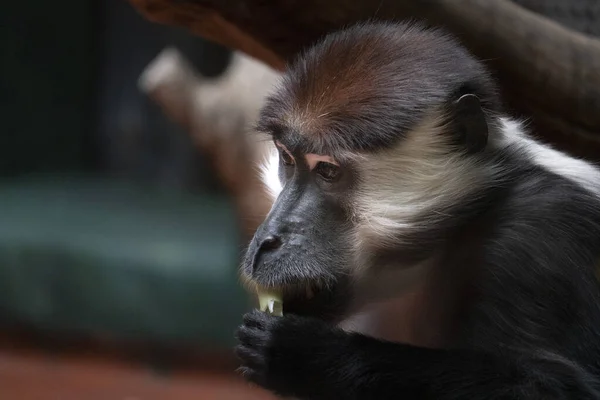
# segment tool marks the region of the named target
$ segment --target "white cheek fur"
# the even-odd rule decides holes
[[[416,130],[408,134],[406,139],[396,147],[372,159],[365,159],[362,164],[362,181],[357,195],[357,213],[361,217],[356,234],[356,248],[365,250],[369,243],[376,241],[380,245],[389,239],[391,244],[398,245],[402,237],[410,238],[414,232],[436,223],[436,216],[441,214],[446,206],[459,202],[479,187],[480,183],[494,179],[501,166],[475,165],[473,161],[457,156],[449,156],[446,145],[440,138],[445,137],[437,131],[435,121],[428,121]],[[531,161],[545,169],[568,179],[600,197],[600,169],[585,161],[577,159],[541,143],[528,136],[519,122],[504,117],[501,121],[501,129],[491,141],[490,145],[501,147],[513,146],[525,152]]]
[[[446,135],[441,134],[439,123],[433,119],[424,122],[420,127],[409,133],[397,146],[379,154],[374,158],[366,157],[361,163],[361,181],[357,195],[357,213],[360,218],[358,229],[356,233],[357,248],[365,249],[371,242],[379,246],[388,242],[395,245],[399,245],[404,235],[410,240],[414,232],[427,229],[427,225],[436,223],[436,218],[444,208],[461,200],[479,186],[479,182],[493,174],[493,170],[473,165],[473,161],[449,154],[448,145],[445,141]]]
[[[274,202],[281,192],[283,188],[279,176],[279,154],[274,144],[271,144],[266,156],[260,165],[261,178],[269,194]]]

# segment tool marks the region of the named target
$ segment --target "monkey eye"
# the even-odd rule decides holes
[[[281,154],[281,158],[283,162],[284,165],[289,166],[294,165],[294,160],[292,156],[284,149],[281,149],[280,154]]]
[[[319,161],[315,167],[315,172],[323,179],[329,182],[335,181],[339,176],[341,172],[340,167],[334,164],[322,161]]]

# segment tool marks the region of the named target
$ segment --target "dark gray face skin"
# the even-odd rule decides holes
[[[351,260],[350,236],[351,226],[347,207],[348,193],[352,184],[352,170],[321,161],[311,170],[302,152],[291,150],[290,154],[278,146],[280,154],[280,178],[283,188],[271,211],[252,239],[243,262],[243,273],[259,286],[280,288],[284,294],[284,313],[310,315],[329,320],[336,320],[342,317],[350,299],[350,289],[348,283],[348,267]]]

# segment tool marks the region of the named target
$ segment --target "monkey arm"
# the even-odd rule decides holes
[[[584,371],[557,356],[537,357],[515,352],[500,355],[470,350],[450,350],[422,348],[382,341],[355,333],[348,333],[317,320],[292,316],[275,317],[259,312],[248,313],[238,332],[240,343],[236,350],[242,362],[241,370],[248,379],[282,396],[292,396],[309,400],[332,399],[432,399],[443,400],[466,399],[475,400],[482,399],[600,399],[600,395],[591,386]]]
[[[441,400],[468,399],[472,400],[495,399],[596,399],[600,398],[600,394],[594,390],[586,373],[567,361],[557,356],[538,357],[516,352],[510,352],[500,355],[470,350],[450,350],[422,348],[401,344],[389,343],[359,335],[350,335],[348,348],[349,356],[361,361],[355,362],[351,370],[347,367],[345,372],[354,386],[351,390],[360,398],[393,399],[401,393],[403,399],[436,399]],[[331,390],[342,390],[332,386]],[[353,364],[347,359],[348,367]]]

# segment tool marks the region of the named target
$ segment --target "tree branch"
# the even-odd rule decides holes
[[[267,143],[257,136],[249,134],[248,127],[254,123],[268,91],[281,75],[261,63],[240,53],[235,53],[232,62],[223,76],[214,80],[205,79],[196,72],[183,56],[175,48],[164,49],[146,68],[139,80],[140,89],[156,102],[168,116],[190,133],[200,151],[210,158],[217,174],[236,203],[242,232],[249,239],[271,207],[272,202],[260,179],[257,169],[262,158],[266,157]]]
[[[569,30],[554,22],[506,0],[376,0],[306,0],[301,2],[286,0],[267,2],[260,0],[128,0],[151,21],[185,27],[194,33],[234,49],[238,49],[278,69],[282,69],[287,61],[305,47],[327,33],[357,21],[373,18],[389,20],[409,18],[419,18],[431,24],[444,26],[459,37],[475,55],[484,60],[497,77],[509,106],[520,116],[531,118],[537,133],[567,149],[588,157],[600,158],[600,41]]]

